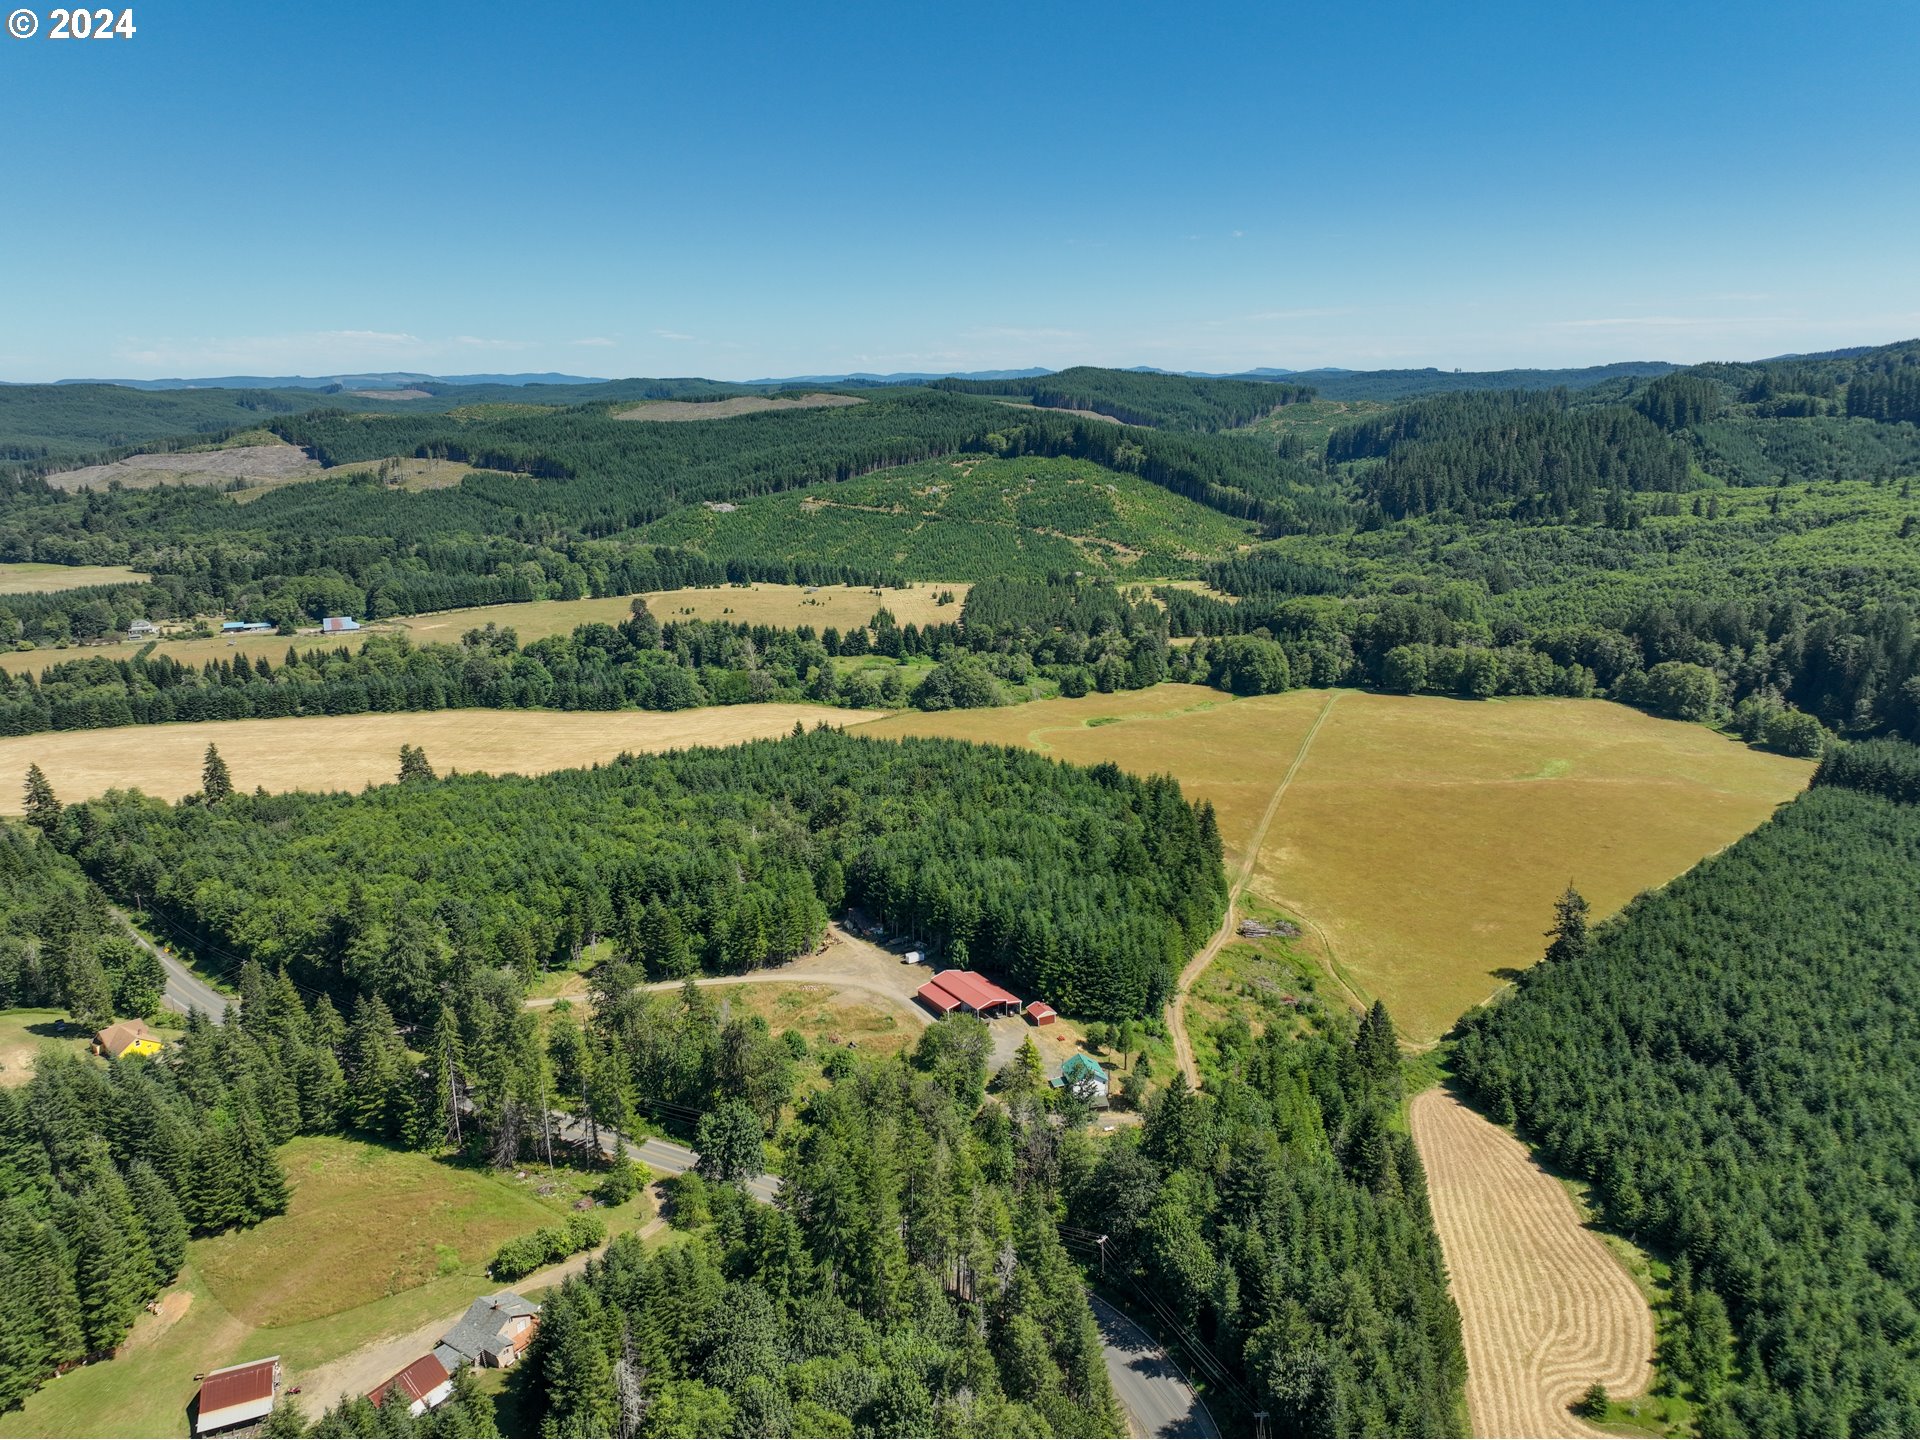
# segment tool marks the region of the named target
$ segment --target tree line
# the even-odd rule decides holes
[[[244,794],[165,805],[133,793],[66,807],[57,834],[103,884],[209,944],[280,967],[314,989],[377,995],[407,1022],[429,1022],[445,988],[463,974],[505,970],[510,984],[606,935],[657,974],[744,970],[801,954],[816,944],[828,915],[854,903],[948,960],[995,970],[1072,1012],[1111,1017],[1151,1014],[1168,995],[1174,972],[1215,921],[1222,894],[1219,832],[1209,806],[1188,804],[1171,778],[1136,779],[1109,765],[1082,771],[1022,752],[939,740],[869,741],[823,728],[778,741],[641,758],[531,779],[458,776],[370,789],[361,795]],[[651,919],[662,909],[675,917],[679,940],[655,939]]]
[[[1513,1124],[1557,1164],[1591,1181],[1608,1221],[1672,1260],[1677,1326],[1663,1341],[1662,1363],[1698,1404],[1703,1434],[1906,1434],[1920,1423],[1915,1316],[1920,1306],[1920,1232],[1907,1197],[1920,1154],[1910,1117],[1920,1088],[1920,1051],[1904,1018],[1913,1000],[1912,956],[1920,941],[1911,895],[1920,877],[1920,808],[1882,797],[1894,775],[1907,787],[1920,767],[1911,748],[1879,742],[1845,749],[1822,767],[1823,781],[1750,836],[1589,934],[1562,921],[1553,950],[1508,999],[1463,1021],[1453,1052],[1453,1068],[1496,1120]]]

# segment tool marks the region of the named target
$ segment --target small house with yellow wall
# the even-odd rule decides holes
[[[108,1058],[117,1059],[131,1055],[148,1057],[159,1054],[165,1047],[161,1037],[139,1019],[119,1021],[103,1029],[96,1034],[93,1047],[95,1053]]]

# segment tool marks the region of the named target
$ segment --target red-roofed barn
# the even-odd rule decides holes
[[[209,1371],[203,1378],[195,1418],[195,1435],[202,1435],[258,1421],[271,1413],[280,1378],[279,1356]]]
[[[958,1009],[982,1017],[1019,1012],[1020,1003],[1014,995],[975,972],[960,970],[948,970],[939,973],[917,991],[917,998],[937,1015],[945,1016]]]

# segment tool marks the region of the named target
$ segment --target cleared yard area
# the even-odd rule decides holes
[[[335,1137],[302,1137],[280,1151],[292,1193],[288,1213],[253,1228],[191,1243],[183,1276],[162,1298],[159,1314],[143,1314],[114,1360],[79,1368],[50,1383],[0,1420],[0,1436],[185,1436],[195,1374],[221,1365],[277,1353],[282,1356],[287,1385],[302,1385],[325,1367],[383,1337],[408,1334],[463,1309],[471,1299],[494,1288],[484,1271],[498,1245],[510,1236],[562,1221],[586,1177],[562,1170],[553,1181],[533,1168],[526,1179],[449,1164],[432,1157]],[[600,1212],[616,1232],[643,1218],[635,1206]],[[315,1413],[338,1396],[311,1394]]]
[[[613,760],[622,751],[647,752],[701,745],[723,745],[787,734],[795,723],[854,725],[879,713],[793,704],[758,704],[668,712],[569,712],[476,710],[190,723],[51,733],[0,740],[0,776],[23,774],[29,764],[38,763],[64,800],[100,795],[110,788],[134,788],[170,800],[198,790],[205,747],[216,743],[241,788],[351,790],[395,779],[401,744],[421,745],[436,769],[531,774]],[[21,800],[17,785],[0,786],[0,813],[18,813]]]
[[[48,593],[85,587],[117,584],[142,583],[150,579],[148,574],[120,566],[73,566],[32,562],[0,563],[0,595]]]
[[[230,660],[241,654],[252,660],[264,657],[277,666],[290,648],[303,652],[314,649],[333,649],[345,645],[357,650],[362,635],[377,632],[372,628],[359,634],[343,636],[310,635],[289,637],[267,634],[227,637],[217,636],[40,648],[32,651],[0,651],[0,668],[11,674],[39,674],[48,667],[76,660],[100,658],[114,660],[130,659],[151,642],[156,646],[155,653],[168,655],[184,663],[198,666],[215,659]]]
[[[1249,888],[1308,922],[1308,943],[1360,997],[1384,999],[1406,1038],[1431,1040],[1541,954],[1555,899],[1571,879],[1602,917],[1748,832],[1807,784],[1811,763],[1755,751],[1699,726],[1660,720],[1609,702],[1548,699],[1475,702],[1343,692],[1318,733],[1267,833]],[[1109,760],[1135,772],[1171,771],[1192,795],[1214,801],[1232,870],[1327,694],[1307,691],[1237,700],[1197,687],[1166,685],[1147,691],[1041,702],[1016,709],[893,715],[866,728],[870,734],[940,734],[1029,746],[1081,764]]]
[[[1586,1228],[1567,1190],[1532,1160],[1522,1143],[1438,1087],[1415,1096],[1408,1111],[1412,1134],[1427,1174],[1431,1204],[1461,1321],[1468,1364],[1467,1399],[1475,1436],[1598,1436],[1606,1433],[1583,1422],[1568,1408],[1596,1381],[1615,1399],[1640,1394],[1649,1385],[1656,1330],[1651,1312],[1637,1285],[1596,1233]]]
[[[85,1054],[88,1042],[87,1035],[58,1008],[31,1008],[0,1011],[0,1089],[24,1086],[31,1078],[34,1061],[43,1051],[64,1051],[75,1054]]]
[[[674,422],[716,420],[757,413],[800,409],[849,406],[863,403],[861,396],[827,393],[812,393],[800,396],[736,396],[713,401],[692,401],[666,400],[649,402],[613,413],[611,417],[618,420]]]

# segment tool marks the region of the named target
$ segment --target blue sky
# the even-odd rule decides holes
[[[43,0],[39,37],[0,41],[0,378],[390,370],[758,375],[1103,363],[1195,368],[1561,365],[1638,358],[1746,358],[1920,334],[1920,175],[1911,95],[1920,64],[1920,7],[1913,4],[1125,4],[800,5],[142,3],[133,40],[51,42]]]

